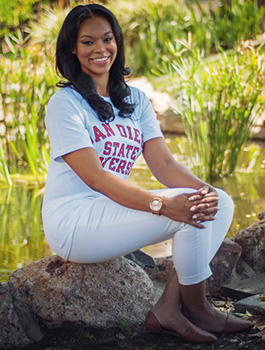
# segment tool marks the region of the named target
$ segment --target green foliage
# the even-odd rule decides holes
[[[41,10],[38,16],[38,21],[30,21],[29,26],[27,30],[31,36],[31,40],[32,44],[40,44],[45,50],[46,54],[50,57],[54,57],[57,37],[60,29],[66,16],[70,10],[70,7],[63,10],[60,10],[56,7],[52,9],[47,6],[42,6]]]
[[[186,12],[182,4],[173,0],[138,0],[130,1],[123,0],[121,1],[112,1],[108,6],[116,16],[124,33],[127,63],[131,66],[134,75],[139,75],[149,73],[151,68],[156,66],[161,60],[161,56],[166,59],[168,52],[165,42],[174,40],[175,38],[182,37],[182,31],[187,32],[186,28],[188,24],[185,16]]]
[[[9,173],[23,172],[20,166],[28,166],[36,181],[44,181],[43,175],[47,172],[48,153],[49,145],[47,142],[47,134],[44,124],[44,118],[46,111],[46,105],[50,97],[55,91],[55,84],[57,80],[52,64],[53,62],[45,55],[43,51],[39,51],[37,47],[33,46],[25,48],[24,45],[23,36],[18,32],[17,38],[12,35],[6,37],[6,41],[11,51],[5,56],[0,56],[0,76],[1,74],[0,89],[1,101],[4,118],[3,127],[4,125],[5,148],[5,152],[8,159]],[[15,155],[19,162],[16,164],[16,168],[12,168],[12,157]],[[42,174],[41,180],[38,176]]]
[[[130,323],[128,319],[118,319],[117,321],[117,325],[120,330],[123,331],[129,331],[130,329]]]
[[[6,159],[2,145],[1,141],[0,144],[0,177],[3,181],[8,183],[10,187],[11,185],[12,187],[12,180],[11,180],[7,164]]]
[[[216,4],[212,3],[207,4],[208,8],[203,7],[202,3],[198,0],[194,0],[187,3],[187,4],[192,21],[192,26],[189,28],[193,35],[194,39],[197,43],[197,47],[203,48],[207,55],[214,51],[219,51],[219,47],[226,49],[231,49],[240,42],[249,39],[255,39],[261,32],[262,21],[264,14],[264,7],[258,8],[257,1],[255,0],[246,0],[240,1],[238,0],[222,1],[216,7]]]
[[[0,22],[3,24],[11,26],[16,26],[20,24],[25,22],[28,18],[32,17],[32,16],[34,12],[33,8],[33,4],[36,3],[36,0],[1,0],[0,13]]]
[[[179,47],[178,40],[188,40],[188,33],[191,33],[197,47],[204,50],[207,55],[213,52],[219,51],[219,46],[226,48],[231,48],[242,40],[255,38],[261,31],[261,25],[264,12],[264,7],[258,8],[256,1],[248,0],[232,0],[228,2],[222,2],[218,4],[209,2],[203,4],[198,0],[183,3],[172,0],[148,0],[144,1],[140,0],[131,1],[127,0],[115,1],[111,1],[108,6],[117,17],[124,33],[127,64],[131,67],[135,76],[146,75],[163,61],[170,61],[172,57],[168,44]]]
[[[264,110],[265,104],[264,84],[265,72],[265,57],[258,48],[242,46],[238,52],[234,52],[229,55],[224,52],[214,59],[204,60],[202,53],[195,50],[191,50],[191,56],[187,58],[180,56],[176,51],[176,60],[171,64],[176,74],[174,84],[173,93],[175,97],[178,110],[182,118],[189,145],[189,152],[193,166],[193,171],[199,176],[211,181],[234,172],[240,151],[250,134],[250,128],[255,118]]]

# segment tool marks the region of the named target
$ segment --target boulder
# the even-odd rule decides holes
[[[241,255],[242,248],[236,243],[231,239],[225,238],[222,244],[214,257],[211,262],[212,275],[208,278],[206,286],[206,291],[211,292],[219,288],[223,285],[229,283],[231,280],[232,271],[233,271]]]
[[[159,90],[154,90],[152,83],[148,81],[149,80],[145,77],[139,77],[141,78],[137,78],[131,79],[128,83],[128,85],[135,87],[139,89],[144,92],[151,102],[155,111],[158,115],[159,116],[163,115],[170,107],[172,100],[169,94],[165,92],[157,91]]]
[[[4,284],[0,284],[0,316],[1,314],[0,321],[0,349],[7,349],[20,346],[21,347],[27,346],[30,342],[19,322],[19,319],[14,309],[11,296],[9,292],[9,287],[7,283],[2,283]]]
[[[230,282],[232,272],[236,265],[240,257],[241,251],[241,247],[231,239],[225,238],[222,244],[213,259],[211,263],[212,275],[207,281],[206,287],[206,291],[209,292],[216,290],[224,284],[226,284]],[[167,257],[165,258],[156,258],[156,267],[154,270],[149,268],[145,268],[145,270],[157,286],[156,282],[159,282],[158,286],[161,288],[161,283],[165,284],[170,276],[171,271],[173,267],[173,262],[172,257]]]
[[[260,220],[251,225],[247,228],[238,232],[235,236],[235,242],[239,244],[242,248],[242,258],[252,267],[254,271],[259,272],[265,272],[265,222],[264,211],[257,216]]]
[[[159,117],[161,130],[165,133],[174,133],[182,135],[185,134],[184,128],[181,116],[174,107],[174,106],[171,102],[171,104],[164,114]]]
[[[18,302],[25,305],[50,329],[66,325],[99,327],[108,328],[115,327],[118,320],[127,319],[132,325],[144,321],[145,316],[152,306],[154,291],[153,284],[144,271],[134,263],[126,259],[122,258],[95,264],[78,264],[63,260],[58,256],[49,256],[11,273],[8,282],[14,303]]]

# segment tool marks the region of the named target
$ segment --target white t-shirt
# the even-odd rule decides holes
[[[144,142],[157,137],[163,137],[154,111],[150,102],[144,93],[136,88],[131,87],[131,95],[127,98],[129,102],[135,104],[135,110],[131,119],[118,117],[119,110],[113,106],[115,120],[107,124],[99,120],[96,113],[79,93],[69,87],[61,89],[53,95],[49,102],[45,122],[49,133],[51,146],[50,161],[45,190],[42,212],[44,229],[47,240],[55,241],[56,252],[65,258],[69,256],[73,234],[82,208],[89,200],[93,206],[93,199],[103,195],[93,190],[83,182],[80,178],[68,165],[61,156],[82,148],[93,147],[100,158],[104,170],[124,179],[128,179],[132,166],[141,153]],[[103,97],[107,101],[111,103],[110,98]]]

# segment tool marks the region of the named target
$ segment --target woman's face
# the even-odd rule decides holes
[[[94,82],[105,77],[108,81],[110,69],[117,55],[117,44],[109,21],[101,17],[93,17],[83,21],[80,26],[77,40],[74,52],[76,54],[82,69],[85,73],[89,74]]]

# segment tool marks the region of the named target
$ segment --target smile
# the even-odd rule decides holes
[[[97,62],[106,62],[109,58],[110,56],[107,57],[95,59],[92,59],[92,61]]]

